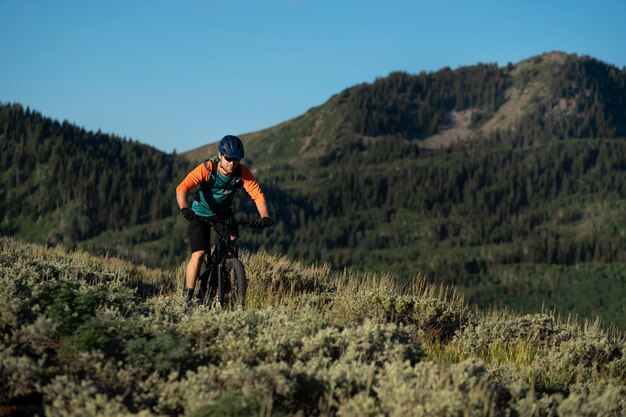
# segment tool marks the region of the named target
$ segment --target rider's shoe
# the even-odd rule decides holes
[[[189,307],[192,303],[193,299],[194,288],[187,288],[187,287],[185,283],[183,290],[183,297],[185,302]]]

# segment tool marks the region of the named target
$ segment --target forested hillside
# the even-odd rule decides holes
[[[486,307],[497,304],[534,311],[544,306],[591,316],[598,315],[623,325],[626,312],[620,298],[626,283],[626,229],[624,193],[626,182],[626,76],[624,71],[590,58],[553,53],[502,68],[487,64],[414,76],[400,73],[346,90],[299,118],[269,130],[251,135],[248,142],[252,151],[261,153],[254,164],[268,185],[280,222],[269,241],[253,238],[255,246],[270,248],[296,258],[380,271],[392,270],[407,279],[421,273],[432,281],[458,284],[470,300]],[[456,129],[460,140],[442,149],[424,148],[424,143],[450,129]],[[451,119],[461,111],[471,115],[467,126],[450,127]],[[325,148],[316,159],[312,149]],[[262,155],[262,143],[271,144]]]
[[[0,232],[39,242],[72,244],[95,236],[105,231],[117,231],[141,224],[148,224],[171,216],[174,208],[173,187],[190,163],[175,155],[168,155],[144,144],[97,132],[90,132],[66,122],[60,123],[18,104],[0,105]]]
[[[403,282],[421,273],[431,283],[455,283],[471,303],[486,307],[500,305],[533,312],[545,307],[626,326],[626,313],[622,297],[626,283],[626,226],[624,193],[626,178],[626,72],[589,57],[550,53],[503,67],[486,64],[419,74],[393,73],[372,83],[350,87],[299,117],[263,131],[245,135],[246,160],[264,188],[276,226],[262,233],[242,233],[241,244],[249,249],[263,249],[302,260],[367,271],[391,272]],[[54,121],[17,104],[0,107],[0,161],[1,233],[32,241],[77,245],[95,252],[123,256],[149,265],[174,268],[187,257],[185,221],[177,213],[173,188],[199,160],[215,152],[211,146],[187,153],[188,160],[121,138]],[[253,204],[243,195],[235,201],[240,218],[257,215]]]
[[[410,74],[396,73],[370,84],[365,84],[344,91],[341,97],[345,99],[353,132],[366,136],[398,135],[408,138],[423,139],[436,134],[447,127],[451,112],[469,111],[472,115],[469,130],[484,134],[500,130],[512,129],[523,138],[537,140],[571,137],[605,137],[626,136],[625,105],[626,84],[623,71],[589,57],[579,57],[557,53],[552,53],[501,68],[495,65],[478,65],[452,70],[448,68],[432,73]]]
[[[481,64],[454,69],[445,68],[435,72],[412,74],[396,72],[370,83],[365,83],[348,88],[332,97],[323,105],[313,108],[301,116],[265,130],[244,135],[248,158],[257,166],[293,163],[296,167],[310,161],[314,165],[321,161],[343,160],[356,152],[372,153],[371,145],[383,142],[374,152],[381,152],[380,158],[394,159],[403,152],[394,141],[400,139],[425,147],[437,147],[458,141],[489,137],[508,131],[516,141],[530,142],[569,138],[613,138],[626,136],[626,78],[624,70],[587,56],[580,57],[559,52],[552,52],[502,67],[492,64]],[[187,153],[195,161],[213,150],[210,145]],[[441,141],[443,135],[450,140]]]
[[[626,186],[626,141],[618,139],[579,139],[568,141],[560,140],[512,147],[509,141],[488,141],[484,147],[466,146],[445,151],[422,151],[417,158],[400,159],[393,162],[361,162],[355,170],[352,165],[307,171],[290,170],[263,172],[271,190],[282,190],[269,195],[280,223],[269,232],[272,249],[298,259],[330,261],[335,266],[349,265],[364,270],[391,271],[408,279],[417,274],[424,274],[433,282],[454,283],[464,289],[469,299],[482,305],[502,304],[523,308],[540,309],[543,303],[587,315],[601,314],[607,319],[623,322],[626,313],[622,300],[626,255],[626,227],[624,191]],[[268,244],[266,236],[247,237],[261,248]]]

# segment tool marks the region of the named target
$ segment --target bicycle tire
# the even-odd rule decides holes
[[[240,260],[233,258],[228,258],[225,262],[225,271],[224,275],[226,288],[224,301],[224,305],[235,307],[241,307],[245,306],[245,302],[247,287],[247,282],[244,267]]]
[[[205,304],[205,301],[208,300],[210,296],[209,291],[210,284],[212,272],[207,264],[207,260],[203,258],[199,270],[199,276],[196,285],[197,289],[196,298],[200,304]]]

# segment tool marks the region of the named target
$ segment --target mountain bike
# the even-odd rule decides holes
[[[229,237],[238,228],[259,229],[264,228],[256,221],[229,222],[216,219],[206,219],[207,224],[220,223],[224,225],[223,234],[219,234],[216,242],[212,250],[208,249],[200,268],[198,300],[201,304],[208,305],[217,297],[217,301],[220,306],[241,307],[245,305],[247,282],[243,263],[238,258],[238,248]]]

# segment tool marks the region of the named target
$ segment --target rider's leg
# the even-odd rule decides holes
[[[188,229],[191,248],[192,253],[186,269],[185,278],[185,284],[183,290],[183,294],[186,302],[189,303],[192,298],[197,278],[198,278],[203,257],[207,252],[207,250],[210,246],[210,225],[193,219],[189,224]]]
[[[201,250],[192,253],[186,269],[186,276],[185,283],[187,288],[193,290],[195,288],[195,284],[199,274],[200,266],[202,262],[202,259],[206,252],[205,250]]]

